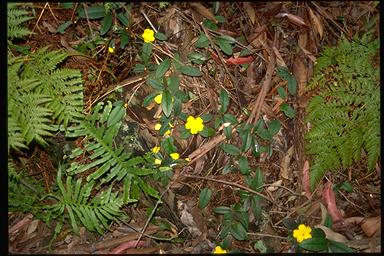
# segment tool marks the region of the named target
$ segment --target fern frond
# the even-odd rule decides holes
[[[109,223],[112,221],[124,216],[124,212],[120,210],[123,205],[122,198],[117,196],[117,192],[112,192],[112,188],[110,187],[106,190],[102,191],[91,200],[89,198],[95,182],[87,182],[83,185],[81,179],[77,179],[74,183],[71,176],[67,176],[66,183],[62,183],[62,168],[59,167],[57,178],[57,182],[60,192],[60,196],[51,196],[58,202],[49,208],[57,214],[60,214],[62,210],[67,214],[70,220],[73,229],[77,234],[79,231],[79,227],[78,223],[80,223],[86,227],[90,231],[96,231],[101,234],[104,230],[109,228]]]
[[[363,149],[367,152],[367,168],[372,170],[380,154],[380,108],[379,74],[372,65],[371,57],[378,51],[378,40],[371,41],[364,39],[361,43],[349,42],[344,38],[337,47],[326,48],[319,60],[314,77],[306,89],[311,90],[317,87],[319,91],[318,95],[312,98],[308,105],[307,110],[306,122],[310,122],[313,127],[305,136],[307,142],[306,149],[313,157],[313,162],[310,173],[312,189],[318,181],[319,181],[326,171],[334,171],[342,167],[347,168],[355,161],[359,160]]]
[[[34,18],[30,16],[29,17],[29,12],[20,8],[18,8],[17,4],[13,3],[8,3],[7,6],[7,25],[8,23],[7,36],[8,40],[12,40],[16,38],[21,38],[27,35],[31,34],[31,31],[22,25],[29,20]]]

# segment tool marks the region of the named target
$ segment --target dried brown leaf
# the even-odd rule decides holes
[[[298,86],[298,96],[304,95],[303,94],[305,90],[305,86],[307,83],[308,77],[307,73],[308,75],[307,65],[306,67],[301,59],[302,59],[298,54],[298,57],[297,55],[293,64],[293,70],[292,70],[297,82]]]
[[[375,216],[377,217],[372,217],[365,219],[361,225],[361,227],[364,232],[368,237],[372,237],[378,230],[381,230],[381,216]]]
[[[210,10],[208,9],[203,5],[199,3],[190,3],[190,4],[193,8],[195,10],[200,14],[206,18],[211,20],[212,21],[217,24],[218,22],[217,20]]]
[[[311,197],[312,193],[310,187],[309,169],[309,164],[308,160],[304,162],[303,170],[302,175],[303,173],[302,182],[303,188],[305,192],[305,196],[309,199]]]
[[[287,68],[287,66],[281,55],[279,51],[276,47],[273,47],[273,50],[276,56],[276,62],[278,66],[282,66],[286,68]]]
[[[307,26],[307,25],[303,19],[303,18],[300,17],[296,15],[287,13],[280,13],[275,16],[277,17],[287,17],[290,22],[297,25],[302,26]]]
[[[343,218],[341,213],[337,207],[335,196],[335,195],[332,188],[332,182],[330,181],[329,180],[325,186],[323,193],[323,198],[327,206],[327,209],[332,218],[333,222],[337,222],[342,220]]]
[[[272,192],[276,191],[279,187],[280,185],[281,187],[282,181],[283,180],[279,180],[273,183],[268,187],[267,188],[268,191]]]
[[[314,13],[310,7],[308,7],[309,11],[310,17],[314,25],[315,31],[319,34],[320,38],[321,39],[322,39],[324,30],[323,27],[322,23],[319,17],[315,14]]]
[[[285,179],[289,179],[289,167],[290,163],[294,150],[294,146],[292,145],[288,150],[283,158],[282,158],[280,166],[281,166],[280,171],[280,176]]]
[[[325,234],[327,239],[338,242],[342,243],[346,243],[348,240],[345,236],[339,233],[338,233],[327,227],[322,225],[316,225],[315,227],[323,230]]]
[[[255,11],[250,2],[244,2],[243,4],[246,12],[248,15],[253,25],[254,23],[255,25],[256,17]]]

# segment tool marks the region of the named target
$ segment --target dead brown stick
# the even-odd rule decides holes
[[[273,73],[275,68],[276,62],[275,56],[273,52],[269,50],[270,56],[270,58],[265,77],[263,83],[262,88],[257,98],[255,105],[254,105],[251,113],[247,121],[247,123],[252,123],[254,119],[256,123],[259,118],[265,97],[270,89],[271,87],[271,82]]]
[[[275,204],[275,202],[271,199],[261,193],[237,183],[212,178],[200,176],[190,175],[182,174],[181,176],[189,178],[200,179],[202,179],[219,183],[225,184],[230,186],[237,187],[253,194],[255,194]]]

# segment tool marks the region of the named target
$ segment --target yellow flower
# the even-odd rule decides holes
[[[145,43],[153,42],[155,39],[154,35],[154,31],[151,29],[145,29],[143,34],[142,35],[143,38]]]
[[[175,160],[179,159],[180,155],[177,153],[171,153],[170,156],[173,160]]]
[[[127,108],[128,107],[128,103],[125,103],[124,106],[124,108]]]
[[[186,159],[185,157],[185,161],[190,162],[191,161],[190,158],[187,157]]]
[[[170,132],[172,131],[168,130],[163,134],[166,135],[170,135],[172,133]]]
[[[162,161],[162,160],[156,158],[154,162],[156,165],[161,165]]]
[[[108,52],[110,53],[114,53],[114,48],[110,47],[108,47]]]
[[[158,146],[156,146],[152,148],[151,151],[156,154],[157,153],[160,151],[160,147]]]
[[[156,131],[160,130],[161,128],[161,124],[159,123],[157,123],[154,128]]]
[[[293,230],[293,237],[296,238],[299,243],[307,239],[312,238],[311,231],[312,231],[310,227],[303,224],[300,224],[298,227],[298,229]]]
[[[154,100],[157,104],[161,104],[162,100],[162,94],[157,95],[154,99]]]
[[[193,116],[189,116],[185,125],[185,126],[186,129],[190,129],[191,134],[196,134],[201,131],[202,131],[204,127],[203,123],[203,119],[201,117],[197,117],[196,120]]]
[[[214,252],[212,253],[217,254],[222,254],[227,253],[227,250],[222,249],[221,246],[216,246]]]

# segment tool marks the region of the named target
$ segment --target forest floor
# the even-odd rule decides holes
[[[375,32],[379,34],[379,4],[375,2],[272,2],[223,2],[198,4],[177,2],[162,7],[159,2],[130,4],[126,10],[129,14],[129,25],[126,30],[130,37],[124,49],[119,48],[122,39],[111,30],[101,37],[102,19],[92,19],[80,18],[76,8],[93,5],[89,3],[75,3],[71,9],[57,3],[32,3],[36,18],[29,21],[27,26],[35,33],[20,44],[31,46],[30,52],[45,46],[55,49],[64,49],[73,54],[65,63],[66,68],[80,69],[83,75],[85,113],[99,101],[115,97],[127,101],[132,98],[141,101],[148,93],[145,83],[133,72],[134,66],[138,63],[144,29],[153,27],[168,37],[165,41],[156,40],[151,59],[155,62],[178,52],[184,62],[188,61],[188,56],[196,50],[194,44],[201,33],[212,37],[216,33],[233,37],[242,42],[233,44],[233,56],[227,56],[217,47],[197,49],[209,58],[202,68],[203,77],[181,77],[181,89],[193,92],[195,99],[187,103],[186,110],[197,115],[217,112],[219,91],[224,88],[230,92],[231,103],[227,112],[254,125],[259,118],[266,120],[276,119],[280,121],[281,129],[273,138],[271,154],[264,153],[259,157],[248,156],[249,165],[253,168],[260,168],[263,172],[265,188],[262,193],[269,199],[262,206],[263,221],[250,221],[247,240],[242,241],[232,240],[231,251],[249,253],[262,252],[261,244],[271,252],[291,252],[292,244],[287,238],[289,231],[282,221],[288,217],[312,227],[319,225],[326,231],[327,237],[341,242],[358,252],[380,252],[381,245],[381,167],[379,162],[372,172],[367,170],[364,158],[348,169],[327,173],[311,195],[305,194],[303,172],[310,157],[306,155],[304,135],[308,126],[304,122],[305,108],[312,94],[306,92],[305,87],[313,75],[316,59],[325,46],[335,46],[343,33],[350,40],[357,33],[364,33],[368,20],[375,20]],[[164,201],[171,201],[172,206],[157,212],[156,220],[166,219],[173,228],[165,233],[153,220],[142,237],[123,223],[113,223],[108,231],[101,236],[80,228],[80,235],[73,234],[69,225],[65,225],[52,244],[52,253],[210,253],[219,241],[221,215],[214,214],[213,209],[219,206],[229,206],[239,201],[240,195],[236,192],[247,184],[243,175],[237,171],[224,172],[223,168],[231,158],[218,147],[226,138],[219,134],[211,138],[199,138],[177,141],[183,156],[193,160],[185,166],[176,169],[171,185]],[[55,230],[28,212],[8,212],[9,253],[49,253],[48,244]],[[54,162],[54,156],[45,149],[36,146],[20,158],[31,176],[44,182],[48,190],[54,184],[57,172]],[[157,108],[148,109],[136,103],[127,106],[127,119],[138,123],[140,128],[153,136],[157,133],[153,128]],[[286,66],[297,80],[297,94],[284,100],[280,99],[277,87],[286,86],[287,81],[280,78],[274,71],[277,66]],[[144,199],[133,207],[127,207],[131,218],[130,225],[139,229],[144,227],[149,217],[148,210],[153,202]],[[339,189],[336,196],[336,206],[329,206],[324,198],[327,180],[340,187],[349,185],[352,189]],[[200,234],[183,238],[177,222],[186,222],[183,216],[191,216]],[[327,209],[336,209],[342,213],[342,221],[329,230],[325,226]],[[202,210],[197,207],[200,193],[204,187],[214,191],[210,203]],[[251,60],[239,58],[239,53],[246,47],[257,50]],[[287,102],[296,113],[294,118],[288,118],[279,107]],[[201,23],[206,20],[217,26],[217,30],[204,28]],[[124,84],[122,96],[111,92],[120,84]],[[108,44],[113,38],[115,46],[114,53],[108,53]],[[69,21],[73,22],[60,33],[58,26]],[[214,15],[225,17],[225,22],[218,22]],[[140,237],[142,242],[136,247],[131,246]],[[122,25],[115,17],[112,25]],[[233,144],[241,145],[240,141],[232,140]],[[172,238],[159,240],[159,236]],[[249,115],[244,114],[244,109],[248,109]],[[179,219],[167,218],[171,215]]]

